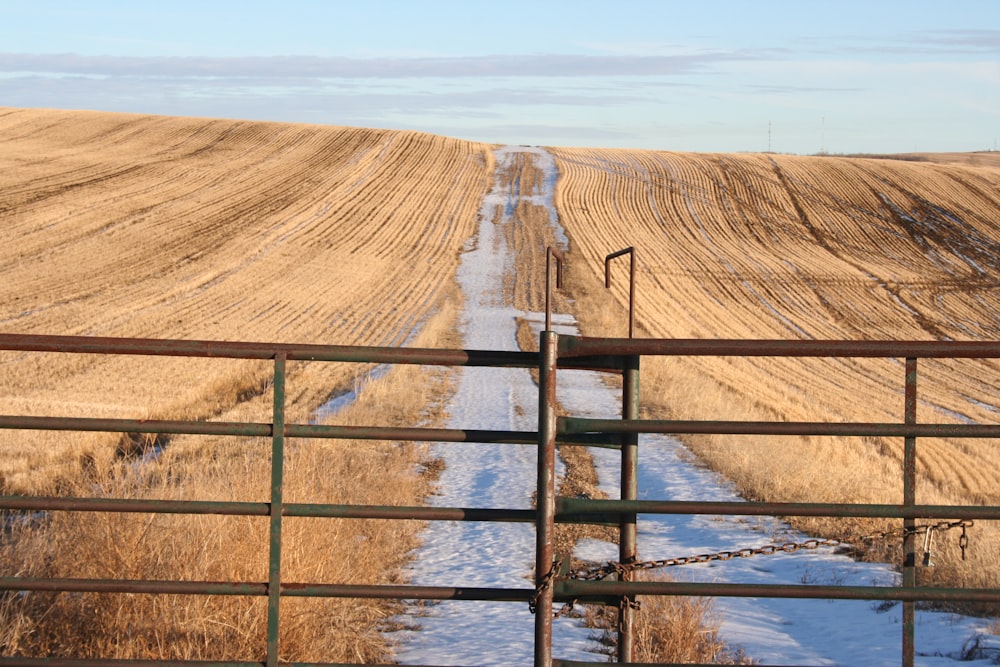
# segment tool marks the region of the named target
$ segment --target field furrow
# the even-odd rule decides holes
[[[479,205],[490,179],[490,150],[484,145],[409,132],[76,112],[10,110],[0,117],[0,219],[7,241],[0,250],[0,327],[4,332],[368,344],[387,344],[411,334],[437,307],[475,223]],[[0,358],[0,392],[23,397],[16,404],[23,413],[91,414],[95,405],[108,415],[146,417],[197,412],[223,381],[252,388],[260,373],[221,363],[218,371],[177,360],[71,358],[7,355]],[[0,444],[18,463],[2,472],[11,489],[46,485],[47,470],[75,465],[82,451],[49,447],[41,458],[32,456],[46,435],[6,432]],[[318,400],[337,388],[318,384],[308,394]],[[83,391],[87,398],[66,402],[61,393]],[[185,388],[165,397],[163,387]]]
[[[642,335],[660,337],[878,339],[997,339],[1000,335],[996,314],[1000,299],[997,281],[999,187],[995,169],[897,161],[763,155],[724,155],[553,148],[561,174],[557,201],[572,244],[572,259],[599,270],[599,257],[628,245],[638,248],[638,322]],[[737,417],[758,410],[772,418],[898,420],[902,411],[902,369],[860,361],[703,360],[682,365],[704,377],[698,380],[671,378],[648,393],[670,414],[707,413],[720,408]],[[977,421],[995,420],[996,377],[984,384],[980,370],[950,369],[943,379],[924,389],[932,420],[959,413]],[[941,442],[923,456],[924,474],[937,493],[956,498],[967,496],[998,498],[994,476],[965,469],[976,464],[956,442]],[[978,448],[979,469],[996,470],[1000,452]],[[624,280],[611,292],[622,307],[628,298]],[[860,459],[870,454],[860,442],[843,444]],[[786,464],[784,454],[761,464],[764,468]],[[690,395],[695,385],[718,396]],[[967,396],[977,396],[985,407],[970,406]]]

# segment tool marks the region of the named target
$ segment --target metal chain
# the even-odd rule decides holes
[[[861,540],[867,540],[882,539],[890,537],[904,537],[908,535],[921,535],[931,531],[945,532],[955,528],[962,528],[964,535],[967,528],[974,526],[974,520],[958,520],[956,521],[942,521],[932,524],[927,524],[914,527],[910,529],[902,529],[898,530],[881,532],[857,538]]]
[[[864,537],[860,539],[873,539],[877,537],[887,537],[915,535],[924,535],[924,550],[923,565],[930,567],[934,565],[931,559],[931,550],[934,532],[945,532],[955,528],[961,528],[961,534],[959,540],[959,545],[962,560],[965,561],[969,542],[967,529],[974,526],[974,520],[958,520],[956,521],[943,521],[933,524],[928,524],[898,531],[887,532],[881,535]]]
[[[563,560],[562,558],[554,560],[551,568],[543,577],[537,586],[533,595],[529,602],[529,610],[531,614],[536,614],[538,601],[545,590],[551,586],[552,581],[562,566]]]
[[[757,548],[747,548],[735,551],[722,551],[710,554],[702,554],[693,556],[646,561],[623,564],[619,562],[610,562],[599,566],[577,570],[571,573],[569,578],[587,580],[601,580],[613,574],[622,574],[634,571],[717,561],[724,561],[761,555],[769,555],[779,552],[794,552],[803,549],[815,549],[821,546],[836,546],[842,543],[838,540],[824,540],[813,539],[797,543],[790,542],[780,545],[768,545]]]
[[[846,543],[842,540],[832,539],[811,539],[801,542],[787,542],[781,545],[767,545],[756,548],[746,548],[734,551],[724,551],[708,554],[648,561],[642,561],[625,564],[613,560],[602,565],[575,570],[569,574],[569,578],[583,580],[601,580],[613,574],[621,575],[629,572],[717,561],[725,561],[762,555],[770,555],[781,552],[792,553],[802,550],[811,550],[826,546],[835,547]],[[943,532],[955,528],[962,528],[962,534],[959,543],[964,561],[968,542],[967,529],[975,524],[970,520],[946,521],[918,526],[908,529],[878,533],[858,538],[862,540],[884,539],[891,537],[904,537],[908,535],[930,534],[935,531]],[[927,553],[929,557],[929,537]]]

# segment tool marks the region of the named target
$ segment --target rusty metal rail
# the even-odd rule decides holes
[[[268,601],[267,651],[263,661],[197,663],[220,665],[282,665],[278,629],[283,597],[340,597],[478,601],[496,600],[529,605],[534,611],[534,662],[535,666],[599,664],[559,660],[552,652],[553,605],[573,600],[618,606],[624,620],[619,632],[618,660],[632,665],[631,603],[637,595],[670,595],[887,600],[903,601],[902,665],[912,667],[914,656],[914,604],[919,601],[1000,603],[1000,589],[929,588],[915,585],[917,519],[1000,520],[1000,507],[927,505],[915,503],[916,439],[925,437],[1000,438],[1000,424],[917,424],[917,360],[923,358],[1000,358],[1000,342],[799,341],[600,339],[561,336],[547,330],[541,334],[540,353],[169,340],[121,339],[0,334],[0,351],[203,357],[270,360],[274,363],[274,405],[270,423],[149,420],[0,415],[0,429],[249,436],[271,438],[272,471],[269,502],[233,502],[17,496],[0,496],[0,510],[32,512],[120,512],[206,514],[268,517],[270,538],[267,581],[240,582],[74,579],[49,579],[0,575],[0,591],[37,591],[260,596]],[[621,527],[620,561],[626,565],[635,561],[635,521],[639,514],[765,515],[902,518],[902,587],[864,587],[652,582],[632,581],[625,567],[616,579],[576,580],[558,567],[568,555],[553,552],[556,523],[594,523]],[[779,436],[895,436],[904,440],[903,503],[891,504],[707,502],[636,499],[638,436],[644,433],[761,434]],[[639,369],[641,356],[843,357],[903,359],[905,410],[899,423],[760,422],[639,419]],[[405,520],[534,522],[536,532],[535,588],[334,585],[282,581],[282,519],[286,517],[366,518]],[[537,509],[367,506],[284,502],[282,494],[285,439],[289,437],[499,443],[538,448]],[[537,431],[474,430],[372,426],[352,427],[286,423],[284,414],[286,363],[293,360],[341,362],[533,368],[539,370],[539,419]],[[617,448],[622,453],[622,501],[558,497],[555,492],[556,443]],[[622,419],[589,419],[556,415],[558,371],[573,368],[615,373],[623,376]],[[126,664],[115,660],[78,660],[0,656],[0,665],[57,665]],[[150,660],[128,664],[174,665],[182,662]]]

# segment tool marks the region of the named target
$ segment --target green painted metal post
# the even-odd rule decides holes
[[[538,426],[536,548],[535,579],[536,593],[534,603],[535,617],[534,624],[534,667],[550,667],[552,660],[552,614],[555,580],[552,571],[554,563],[555,491],[555,471],[557,426],[555,406],[558,333],[543,331],[540,338],[539,371],[539,403]]]
[[[916,437],[905,437],[903,470],[904,476],[903,501],[904,507],[913,507],[916,502],[915,486],[916,474]],[[903,560],[903,587],[912,588],[916,586],[915,537],[914,530],[916,523],[915,518],[904,519]],[[904,422],[908,425],[917,424],[917,358],[906,358],[905,367]],[[913,667],[915,658],[915,601],[903,601],[903,612],[902,663],[903,667]]]
[[[273,412],[272,456],[271,465],[272,474],[271,485],[269,547],[268,608],[267,631],[267,667],[276,667],[279,659],[279,650],[281,575],[281,543],[283,496],[283,477],[285,422],[285,400],[286,354],[281,352],[275,356]]]
[[[638,454],[638,433],[629,433],[622,436],[621,465],[621,500],[637,500]],[[623,597],[620,603],[617,656],[620,663],[632,662],[633,648],[633,630],[635,606],[635,596]],[[633,356],[628,358],[626,367],[623,374],[623,397],[622,418],[632,420],[639,419],[639,356]],[[619,551],[619,561],[624,564],[634,563],[637,558],[637,515],[633,513],[622,515],[620,524]],[[620,576],[623,581],[633,581],[632,572],[625,572]]]
[[[638,433],[626,433],[621,438],[621,500],[635,500],[637,496],[638,454]],[[617,658],[619,663],[631,663],[633,652],[633,633],[635,602],[634,596],[624,596],[619,602],[619,610],[617,640]],[[639,355],[628,356],[623,374],[623,395],[622,420],[638,420],[639,388]],[[628,337],[631,341],[634,337],[635,319],[636,253],[634,246],[619,250],[605,256],[605,288],[611,288],[610,264],[613,259],[629,255],[629,314]],[[623,514],[619,524],[619,561],[624,564],[634,563],[637,558],[637,518],[635,514]],[[633,573],[625,571],[618,576],[623,581],[633,581]]]

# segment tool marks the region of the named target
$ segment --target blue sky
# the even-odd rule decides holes
[[[968,151],[994,149],[1000,136],[1000,0],[738,1],[707,0],[503,1],[282,0],[112,1],[0,0],[0,106],[88,109],[418,130],[493,143],[621,147],[698,151],[861,152]]]

